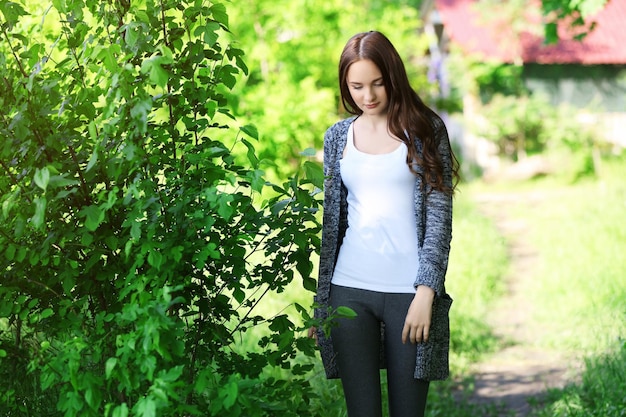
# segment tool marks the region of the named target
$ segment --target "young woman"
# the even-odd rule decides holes
[[[318,285],[316,317],[323,318],[339,306],[348,306],[358,314],[355,319],[339,319],[328,335],[320,329],[311,329],[311,335],[317,338],[327,377],[341,378],[349,417],[382,417],[380,369],[387,368],[390,417],[423,416],[430,381],[448,378],[449,325],[448,314],[452,300],[446,293],[444,284],[451,238],[452,198],[458,165],[452,152],[444,123],[419,97],[409,84],[404,65],[397,51],[383,34],[373,31],[354,35],[343,49],[339,65],[339,84],[344,107],[353,117],[340,121],[328,129],[324,138],[324,171],[326,175],[321,256]]]

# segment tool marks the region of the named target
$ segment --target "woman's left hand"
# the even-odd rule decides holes
[[[432,313],[432,306],[435,294],[434,290],[429,287],[421,285],[417,289],[415,296],[409,307],[406,317],[402,333],[402,342],[406,343],[408,339],[412,343],[428,342]]]

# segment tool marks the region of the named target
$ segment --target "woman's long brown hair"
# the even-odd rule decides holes
[[[405,142],[408,148],[407,163],[412,172],[422,177],[424,183],[437,190],[452,194],[458,178],[458,162],[451,150],[452,174],[452,185],[444,179],[443,165],[438,150],[440,137],[436,133],[436,129],[445,129],[445,125],[439,116],[425,104],[411,86],[402,59],[393,45],[382,33],[373,31],[355,34],[345,46],[339,62],[339,80],[342,103],[347,112],[360,116],[362,112],[353,100],[347,86],[347,73],[350,66],[357,61],[367,59],[372,61],[381,71],[388,99],[388,128],[391,133]],[[417,137],[421,142],[421,156],[415,143]],[[422,170],[415,169],[415,162]]]

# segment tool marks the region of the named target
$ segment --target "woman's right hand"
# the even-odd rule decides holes
[[[312,326],[308,329],[308,336],[309,338],[313,338],[315,341],[316,346],[318,344],[317,329],[316,327]]]

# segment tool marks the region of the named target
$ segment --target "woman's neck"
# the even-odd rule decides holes
[[[374,116],[362,114],[358,118],[361,125],[369,130],[376,132],[384,131],[388,131],[388,120],[386,114],[382,115],[378,115]]]

